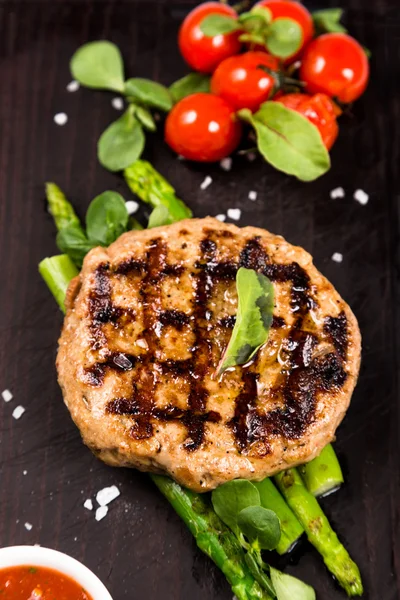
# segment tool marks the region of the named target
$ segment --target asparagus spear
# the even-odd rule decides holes
[[[77,268],[68,256],[64,254],[55,256],[42,260],[39,265],[39,271],[57,302],[62,311],[65,312],[64,300],[67,289],[70,282],[78,273]]]
[[[58,186],[54,183],[48,182],[46,185],[46,196],[48,203],[49,211],[53,217],[58,231],[68,226],[73,225],[81,227],[80,221],[72,205]]]
[[[341,468],[335,452],[331,444],[328,444],[322,451],[319,456],[310,462],[299,467],[299,471],[308,490],[316,497],[325,496],[337,490],[342,484],[344,480]]]
[[[167,207],[171,216],[171,221],[173,222],[192,217],[192,211],[186,206],[184,202],[177,197],[174,189],[164,177],[157,172],[149,162],[142,160],[138,160],[124,171],[124,176],[127,183],[130,188],[141,200],[155,208],[161,204]]]
[[[308,491],[296,469],[291,469],[275,475],[275,482],[291,508],[305,529],[308,538],[322,556],[327,567],[346,591],[349,596],[358,596],[364,593],[359,569],[353,561],[333,530],[328,520],[314,496]]]
[[[265,508],[269,509],[275,512],[280,521],[281,527],[281,537],[278,545],[276,549],[279,554],[284,554],[288,552],[292,549],[304,532],[304,529],[295,515],[275,486],[269,477],[260,482],[253,482],[259,491],[261,504]]]

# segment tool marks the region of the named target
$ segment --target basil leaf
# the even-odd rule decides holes
[[[318,129],[304,116],[276,102],[269,101],[261,105],[260,110],[253,115],[246,109],[239,112],[239,116],[252,124],[255,129],[257,136],[258,149],[267,161],[276,168],[303,181],[313,181],[328,171],[330,167],[330,159],[329,154],[324,145]]]
[[[236,18],[227,15],[217,14],[210,14],[203,19],[200,24],[200,29],[205,36],[209,37],[213,37],[222,34],[227,34],[241,29],[242,28],[240,24]]]
[[[144,148],[145,139],[141,125],[131,112],[133,107],[129,107],[127,111],[117,120],[110,125],[103,133],[98,142],[98,158],[101,164],[110,171],[117,171],[122,170],[130,165],[139,158]]]
[[[135,115],[138,120],[145,129],[152,132],[156,131],[156,124],[152,115],[148,109],[139,106],[135,106]]]
[[[274,292],[273,285],[267,277],[251,269],[241,268],[237,271],[236,284],[238,296],[238,307],[236,321],[229,344],[222,357],[218,371],[220,373],[233,366],[245,364],[252,359],[259,349],[267,340],[272,319],[274,303]]]
[[[99,89],[107,89],[119,92],[123,92],[124,88],[124,68],[122,58],[119,49],[113,43],[106,41],[95,41],[83,45],[75,52],[70,62],[70,67],[73,77],[83,85],[87,87]]]
[[[168,209],[165,205],[160,204],[154,208],[149,218],[148,225],[148,229],[161,226],[170,224],[174,222],[174,220],[170,213]]]
[[[212,502],[215,512],[228,527],[238,535],[240,532],[237,521],[239,513],[245,508],[249,506],[260,506],[260,497],[257,488],[250,482],[246,480],[234,480],[224,484],[216,489],[212,493]]]
[[[270,566],[270,575],[276,594],[278,600],[316,600],[316,595],[314,589],[310,586],[295,577],[283,573]]]
[[[124,199],[119,193],[111,191],[106,191],[95,198],[90,204],[86,216],[86,223],[87,235],[90,241],[103,246],[108,246],[118,238],[121,234],[127,230],[128,220],[129,217]]]
[[[343,15],[343,9],[339,8],[331,8],[313,12],[312,15],[314,22],[315,29],[318,33],[333,32],[338,32],[347,33],[347,29],[340,23],[340,21]]]
[[[83,260],[86,255],[91,249],[98,244],[88,240],[81,226],[75,224],[71,224],[61,230],[57,234],[56,241],[57,245],[61,252],[68,255],[71,259],[79,268],[82,266]]]
[[[281,534],[280,522],[275,512],[260,506],[249,506],[241,511],[238,516],[237,521],[239,527],[241,531],[251,543],[257,542],[259,547],[264,550],[272,550],[276,548],[280,540]]]
[[[136,101],[147,107],[158,109],[167,112],[171,109],[173,104],[171,96],[168,89],[161,84],[148,79],[140,78],[130,78],[125,83],[125,95],[132,97]]]
[[[186,97],[195,93],[209,93],[211,88],[210,85],[210,76],[199,73],[189,73],[189,74],[178,80],[170,86],[169,91],[175,104]]]
[[[279,18],[272,22],[269,28],[266,44],[267,48],[271,54],[283,59],[290,57],[294,54],[301,48],[303,36],[301,27],[297,22],[289,18]]]

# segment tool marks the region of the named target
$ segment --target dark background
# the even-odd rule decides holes
[[[36,270],[38,261],[56,252],[54,224],[45,209],[43,185],[47,179],[59,183],[83,216],[90,199],[106,189],[117,189],[128,199],[132,197],[121,178],[102,169],[96,158],[96,139],[118,114],[111,105],[112,94],[83,90],[68,94],[69,58],[80,44],[91,39],[109,38],[122,48],[128,76],[148,76],[168,84],[187,72],[177,48],[176,35],[181,20],[193,2],[157,1],[2,1],[0,10],[0,391],[9,387],[15,398],[9,405],[0,400],[0,546],[38,543],[68,552],[94,570],[108,586],[115,600],[230,599],[233,595],[220,572],[196,549],[193,539],[145,474],[109,468],[97,461],[83,445],[64,405],[56,380],[54,361],[62,317]],[[400,597],[399,462],[399,434],[396,337],[396,251],[399,199],[399,129],[400,115],[399,68],[400,24],[398,0],[348,1],[319,0],[308,5],[311,9],[343,5],[349,30],[372,50],[372,81],[366,94],[354,107],[353,115],[341,119],[341,136],[333,150],[331,171],[315,183],[303,184],[272,170],[260,160],[235,159],[232,173],[225,173],[217,166],[200,166],[179,162],[157,136],[148,141],[146,155],[175,186],[197,216],[214,215],[235,206],[243,209],[241,223],[263,226],[312,252],[317,266],[334,283],[356,313],[363,335],[363,360],[360,380],[349,412],[339,431],[336,447],[346,475],[346,484],[339,493],[323,501],[324,509],[362,571],[366,599],[393,600]],[[288,569],[314,585],[319,598],[326,600],[344,599],[314,550],[305,543],[293,556]],[[84,500],[110,484],[117,484],[122,493],[99,524],[83,506]],[[357,187],[370,193],[370,202],[363,207],[351,198]],[[65,110],[70,120],[63,128],[54,124],[53,114]],[[339,185],[346,189],[346,199],[331,200],[328,192]],[[213,185],[203,192],[198,187],[206,174],[213,175]],[[18,422],[12,418],[12,410],[21,403],[27,410]],[[341,265],[330,259],[334,251],[344,253]],[[252,188],[260,193],[256,202],[246,200]],[[34,525],[30,533],[24,527],[25,521]]]

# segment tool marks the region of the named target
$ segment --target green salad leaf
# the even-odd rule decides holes
[[[270,567],[270,575],[276,594],[278,600],[316,600],[316,595],[314,589],[310,586],[298,579],[287,574],[283,573],[272,567]]]
[[[330,8],[321,10],[312,13],[315,28],[318,33],[326,33],[324,32],[332,33],[336,32],[347,33],[347,29],[340,23],[340,21],[343,15],[343,9],[339,8]]]
[[[274,303],[274,292],[273,285],[267,277],[251,269],[241,268],[237,271],[236,284],[238,296],[238,306],[235,324],[230,341],[222,357],[218,371],[220,373],[233,366],[245,364],[253,358],[261,346],[267,341],[272,320]]]
[[[258,148],[264,159],[277,169],[287,174],[296,176],[300,181],[313,181],[328,171],[330,167],[330,159],[329,154],[323,143],[321,136],[317,128],[307,118],[293,110],[288,108],[277,102],[268,101],[261,105],[260,109],[253,115],[247,108],[238,112],[239,116],[250,123],[256,131]]]
[[[211,79],[208,75],[192,72],[170,85],[169,91],[175,104],[186,97],[195,93],[210,93],[210,83]]]
[[[136,106],[134,113],[137,119],[145,129],[152,132],[156,131],[156,124],[152,115],[150,111],[145,108],[140,106]]]
[[[267,550],[272,550],[276,548],[280,540],[281,534],[281,529],[279,519],[274,511],[258,506],[249,506],[241,510],[237,518],[237,522],[238,526],[241,531],[251,543],[256,543],[260,549]]]
[[[57,245],[61,252],[67,254],[78,267],[81,267],[84,258],[89,251],[98,244],[88,240],[87,236],[80,225],[71,224],[61,229],[57,234],[56,241]]]
[[[124,199],[119,193],[111,191],[106,191],[94,199],[90,204],[86,216],[86,227],[88,239],[92,242],[104,246],[108,246],[127,230],[128,220],[129,217]]]
[[[84,44],[76,51],[71,59],[70,66],[73,77],[83,85],[87,87],[101,89],[106,89],[120,92],[124,92],[124,68],[121,53],[116,45],[108,41],[95,41]]]
[[[117,171],[122,170],[130,165],[138,159],[143,151],[145,142],[142,126],[134,115],[134,107],[130,106],[123,115],[106,129],[101,136],[98,142],[98,157],[101,164],[110,171]]]
[[[250,506],[260,506],[260,498],[258,490],[250,481],[237,479],[226,483],[215,489],[212,493],[212,503],[215,511],[222,521],[234,532],[239,535],[240,531],[238,520],[239,513],[244,509]]]
[[[132,98],[135,101],[147,107],[161,110],[167,112],[172,108],[173,103],[171,95],[168,88],[157,82],[143,78],[130,78],[125,83],[125,95]]]
[[[242,29],[241,25],[237,19],[228,15],[218,14],[210,14],[203,19],[200,24],[200,29],[205,36],[209,37],[213,37],[222,34],[226,34]]]
[[[174,220],[170,213],[168,209],[165,205],[160,204],[154,208],[150,215],[148,223],[148,229],[152,228],[170,224],[174,222]]]
[[[303,36],[301,27],[297,22],[289,18],[279,18],[272,22],[269,28],[266,43],[267,49],[274,55],[280,58],[284,59],[296,53],[301,48]]]

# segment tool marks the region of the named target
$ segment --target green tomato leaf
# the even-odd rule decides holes
[[[75,52],[70,62],[70,67],[73,77],[83,85],[87,87],[99,89],[106,89],[119,92],[123,92],[124,88],[124,68],[121,54],[117,46],[110,42],[106,41],[95,41],[83,45]]]
[[[279,18],[272,22],[270,26],[266,43],[267,48],[271,54],[283,59],[290,57],[300,49],[303,37],[302,30],[299,24],[291,18]]]
[[[124,199],[119,193],[111,191],[106,191],[95,198],[90,204],[86,216],[86,221],[87,235],[90,241],[99,245],[108,246],[118,238],[121,234],[127,230],[128,220],[129,217]]]
[[[152,115],[149,110],[140,106],[135,106],[135,115],[138,120],[143,126],[147,130],[152,132],[156,131],[156,124]]]
[[[212,492],[212,503],[215,511],[222,521],[238,535],[240,532],[237,521],[239,513],[245,508],[252,506],[260,506],[260,498],[258,490],[250,481],[244,480],[233,480],[219,487]]]
[[[101,164],[110,171],[117,171],[122,170],[130,165],[139,158],[144,148],[145,139],[141,125],[132,113],[133,107],[129,107],[125,113],[105,130],[98,141],[98,158]]]
[[[199,73],[189,73],[189,74],[178,80],[170,86],[169,91],[175,104],[184,98],[195,93],[210,93],[210,76]]]
[[[314,21],[314,25],[316,30],[318,34],[329,32],[330,33],[338,32],[347,33],[347,29],[340,23],[343,13],[343,9],[339,8],[331,8],[313,12],[312,15]]]
[[[81,267],[85,256],[91,249],[98,244],[88,240],[81,226],[74,224],[70,224],[58,232],[56,239],[57,245],[61,252],[68,255],[75,264],[76,266]]]
[[[222,357],[218,371],[220,373],[233,366],[245,364],[252,359],[262,345],[267,341],[272,320],[274,303],[274,292],[273,285],[267,277],[251,269],[241,268],[237,271],[236,284],[238,296],[238,307],[236,321],[229,344]]]
[[[149,218],[148,225],[148,229],[152,228],[170,224],[174,222],[174,220],[170,213],[168,209],[165,205],[160,204],[154,208]]]
[[[170,92],[166,87],[161,84],[148,79],[140,78],[130,78],[125,83],[125,95],[133,98],[134,100],[147,107],[161,110],[167,112],[171,109],[173,104]]]
[[[237,521],[239,527],[242,533],[246,536],[250,543],[257,542],[259,547],[264,550],[272,550],[276,548],[280,540],[281,534],[280,522],[275,512],[260,506],[249,506],[241,511],[238,516]]]
[[[200,29],[206,37],[212,37],[223,34],[227,34],[241,29],[242,27],[238,20],[234,17],[226,15],[218,14],[210,14],[203,19],[200,24]]]
[[[278,600],[316,600],[316,595],[314,589],[310,586],[295,577],[283,573],[270,566],[270,575],[276,594]]]
[[[269,101],[261,105],[259,111],[253,115],[247,110],[240,111],[239,116],[251,123],[255,129],[257,136],[258,149],[268,163],[285,173],[295,176],[302,181],[313,181],[328,171],[330,167],[330,159],[329,154],[324,145],[318,129],[304,116],[276,102]]]

